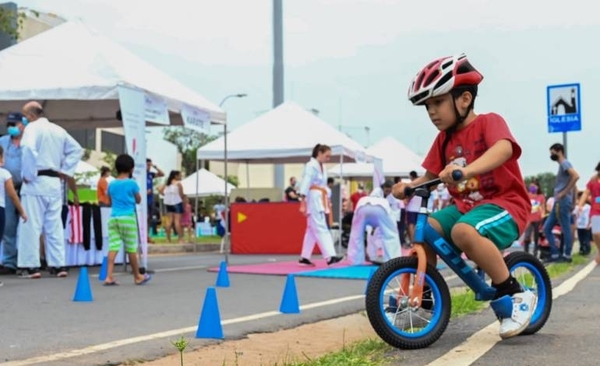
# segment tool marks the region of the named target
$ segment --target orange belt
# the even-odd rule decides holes
[[[309,190],[317,190],[321,192],[322,194],[322,199],[323,205],[329,209],[328,222],[329,220],[329,226],[332,227],[333,223],[332,206],[327,197],[327,191],[324,187],[314,185],[309,188]],[[300,204],[306,206],[306,202],[304,199]]]

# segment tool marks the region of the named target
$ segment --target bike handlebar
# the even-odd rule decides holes
[[[413,194],[416,190],[421,188],[430,189],[430,188],[438,185],[442,182],[440,178],[438,178],[425,182],[420,185],[413,187],[406,187],[405,190],[405,196],[409,196]],[[461,170],[455,170],[452,172],[452,176],[453,180],[457,182],[462,180],[463,176],[463,174]]]

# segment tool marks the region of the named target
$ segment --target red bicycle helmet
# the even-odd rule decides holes
[[[476,70],[469,62],[465,54],[459,54],[461,55],[444,57],[431,62],[418,72],[410,84],[408,92],[408,99],[415,105],[422,105],[429,98],[445,94],[458,87],[463,86],[471,86],[478,85],[483,79],[483,75]]]

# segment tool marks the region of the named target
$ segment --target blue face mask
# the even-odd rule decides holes
[[[27,125],[29,122],[27,118],[23,116],[22,119],[23,126],[27,126]]]
[[[14,126],[9,126],[7,129],[7,133],[12,137],[16,137],[20,135],[21,132],[18,127]]]

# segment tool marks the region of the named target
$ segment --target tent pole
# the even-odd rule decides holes
[[[199,166],[203,166],[202,161],[196,158],[196,174],[195,195],[195,206],[194,213],[193,217],[195,217],[193,230],[196,232],[196,226],[198,215],[198,210],[199,206],[198,202],[199,190]],[[193,248],[193,253],[196,253],[197,249],[197,243],[196,239],[194,239]],[[196,238],[196,233],[194,233],[194,238]],[[188,199],[189,201],[189,196]]]
[[[228,156],[227,133],[227,122],[223,125],[224,137],[224,188],[225,186],[224,194],[225,216],[223,219],[224,223],[224,235],[223,240],[225,240],[225,261],[228,266],[229,264],[230,241],[229,224],[230,215],[229,204],[228,179]]]
[[[338,230],[338,256],[342,251],[342,226],[343,204],[343,191],[342,191],[344,179],[343,172],[343,155],[344,154],[340,155],[340,178],[339,203],[339,207]]]
[[[246,163],[246,201],[250,202],[250,190],[249,186],[250,182],[249,165],[249,160],[247,160]]]

